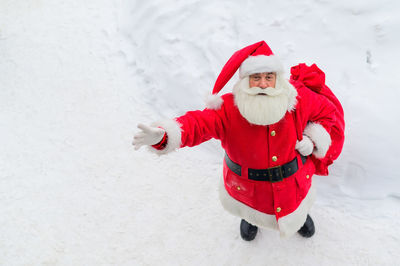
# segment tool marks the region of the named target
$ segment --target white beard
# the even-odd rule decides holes
[[[280,75],[277,73],[276,84],[275,88],[268,88],[264,89],[258,88],[249,88],[249,77],[246,77],[238,81],[233,88],[233,93],[235,97],[235,102],[242,116],[250,123],[258,125],[270,125],[278,122],[283,118],[287,111],[290,111],[292,103],[288,102],[293,100],[293,89],[290,88],[291,84]],[[265,93],[260,96],[259,93]]]

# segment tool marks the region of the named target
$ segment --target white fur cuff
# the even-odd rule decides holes
[[[310,124],[309,122],[304,130],[304,135],[306,135],[312,140],[315,145],[315,150],[314,148],[313,154],[318,158],[324,158],[331,144],[331,139],[330,135],[321,124],[315,123],[310,122]]]
[[[168,139],[167,144],[165,148],[161,150],[158,150],[152,147],[153,146],[148,146],[149,150],[159,155],[166,154],[180,148],[181,144],[181,126],[177,121],[173,120],[165,120],[157,122],[156,122],[152,124],[152,126],[161,127],[166,131]]]

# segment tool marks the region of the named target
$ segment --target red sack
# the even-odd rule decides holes
[[[344,142],[344,132],[345,126],[343,109],[338,99],[329,88],[325,85],[325,73],[318,68],[316,64],[312,64],[310,67],[305,64],[304,63],[291,67],[291,80],[301,82],[307,87],[315,92],[324,96],[336,106],[336,122],[333,126],[330,133],[332,143],[325,157],[321,159],[311,156],[317,170],[316,175],[328,175],[328,166],[332,164],[335,159],[336,161],[342,150]]]

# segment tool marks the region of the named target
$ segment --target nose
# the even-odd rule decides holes
[[[259,86],[260,88],[264,89],[268,87],[268,83],[267,80],[263,79],[261,79]]]

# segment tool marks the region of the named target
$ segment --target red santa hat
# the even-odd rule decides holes
[[[265,41],[261,41],[241,49],[234,53],[224,66],[215,83],[213,90],[213,94],[217,94],[225,85],[228,82],[239,68],[239,77],[243,78],[250,75],[255,73],[272,72],[283,72],[283,67],[279,59],[275,56],[270,48]]]
[[[217,110],[222,103],[222,99],[217,96],[218,92],[222,89],[239,68],[239,76],[241,79],[254,73],[275,72],[278,74],[283,72],[283,66],[279,59],[275,56],[270,48],[265,41],[260,41],[236,51],[227,62],[224,66],[215,83],[212,94],[207,100],[207,107]]]

